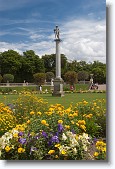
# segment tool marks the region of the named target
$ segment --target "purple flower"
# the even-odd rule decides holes
[[[75,134],[77,133],[72,129],[72,133]]]
[[[34,138],[37,139],[41,138],[40,137],[40,134],[38,133],[37,132]]]
[[[37,150],[37,148],[32,146],[30,150],[30,156],[32,152]]]
[[[26,139],[24,138],[19,138],[19,142],[22,144],[25,144],[26,143]]]
[[[47,138],[47,136],[48,136],[46,132],[43,131],[42,134],[43,137]]]
[[[23,132],[19,132],[18,135],[19,136],[23,136]]]
[[[58,136],[53,136],[51,139],[52,142],[59,143],[59,139]]]
[[[14,109],[14,105],[9,103],[9,104],[6,105],[8,106],[12,109]]]
[[[55,135],[58,136],[59,135],[59,131],[58,133],[57,131]]]
[[[58,132],[62,132],[64,130],[62,124],[58,124]]]

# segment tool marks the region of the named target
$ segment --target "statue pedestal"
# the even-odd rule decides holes
[[[60,97],[64,96],[63,85],[64,82],[63,79],[59,78],[61,79],[56,78],[53,82],[54,86],[54,90],[53,91],[52,96],[56,96]]]

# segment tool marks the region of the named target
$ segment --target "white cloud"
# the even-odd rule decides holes
[[[92,61],[98,60],[105,63],[106,61],[106,27],[105,20],[101,20],[97,21],[93,20],[78,19],[74,19],[74,20],[69,21],[60,26],[60,38],[62,39],[61,46],[61,53],[65,54],[68,59],[71,60],[84,60],[88,62],[89,61],[94,62]],[[27,50],[33,50],[40,56],[47,54],[50,54],[55,53],[55,46],[53,28],[52,29],[52,33],[49,35],[46,33],[50,32],[43,29],[42,30],[34,31],[34,29],[31,30],[20,28],[22,32],[23,29],[27,34],[30,40],[30,41],[23,43],[25,42],[13,43],[11,44],[7,42],[0,42],[0,51],[2,52],[5,50],[11,49],[16,50],[21,53]]]
[[[105,20],[99,21],[90,20],[86,20],[80,19],[82,20],[74,20],[63,25],[62,32],[63,43],[62,44],[62,50],[65,55],[70,59],[82,60],[89,61],[100,60],[98,61],[106,62],[106,31]]]

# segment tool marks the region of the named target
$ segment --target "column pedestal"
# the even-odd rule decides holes
[[[64,82],[63,79],[61,79],[55,78],[53,82],[54,84],[54,89],[52,95],[52,96],[56,96],[60,97],[64,96],[63,85]]]

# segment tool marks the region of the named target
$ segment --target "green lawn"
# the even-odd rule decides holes
[[[65,94],[65,96],[63,97],[53,97],[52,94],[37,94],[36,96],[44,99],[48,101],[48,104],[54,104],[58,103],[63,105],[65,108],[70,107],[68,106],[72,103],[74,105],[78,102],[83,100],[84,99],[89,102],[90,102],[96,99],[106,99],[106,93],[68,93],[70,94]],[[18,95],[0,95],[0,102],[2,102],[6,104],[14,102],[12,101],[18,98]]]

